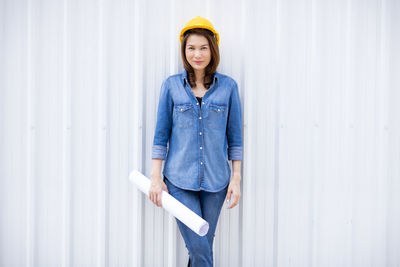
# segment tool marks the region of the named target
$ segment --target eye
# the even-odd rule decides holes
[[[192,50],[193,50],[193,47],[190,47],[187,49]]]

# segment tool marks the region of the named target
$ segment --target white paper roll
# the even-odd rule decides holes
[[[198,215],[165,191],[163,189],[162,194],[162,207],[179,220],[199,235],[203,236],[207,234],[209,227],[209,223]],[[149,191],[151,182],[150,179],[145,176],[137,170],[133,170],[129,176],[129,180],[135,184],[138,188],[142,192],[149,196]]]

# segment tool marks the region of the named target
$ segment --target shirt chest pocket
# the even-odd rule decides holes
[[[209,107],[209,111],[207,121],[208,119],[208,124],[207,124],[209,128],[220,129],[225,128],[226,126],[226,105],[218,104],[210,104]]]
[[[180,128],[188,128],[192,126],[193,124],[193,117],[194,117],[192,105],[190,103],[188,104],[183,104],[175,105],[174,108],[174,123]]]

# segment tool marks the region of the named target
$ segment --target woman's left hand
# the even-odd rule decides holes
[[[241,194],[240,189],[240,177],[234,176],[233,176],[229,184],[227,192],[227,196],[226,200],[230,202],[228,202],[229,204],[228,209],[230,209],[236,206],[239,202]]]

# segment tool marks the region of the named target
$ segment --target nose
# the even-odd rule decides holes
[[[195,53],[195,58],[200,57],[202,54],[203,53],[199,50],[196,50]]]

